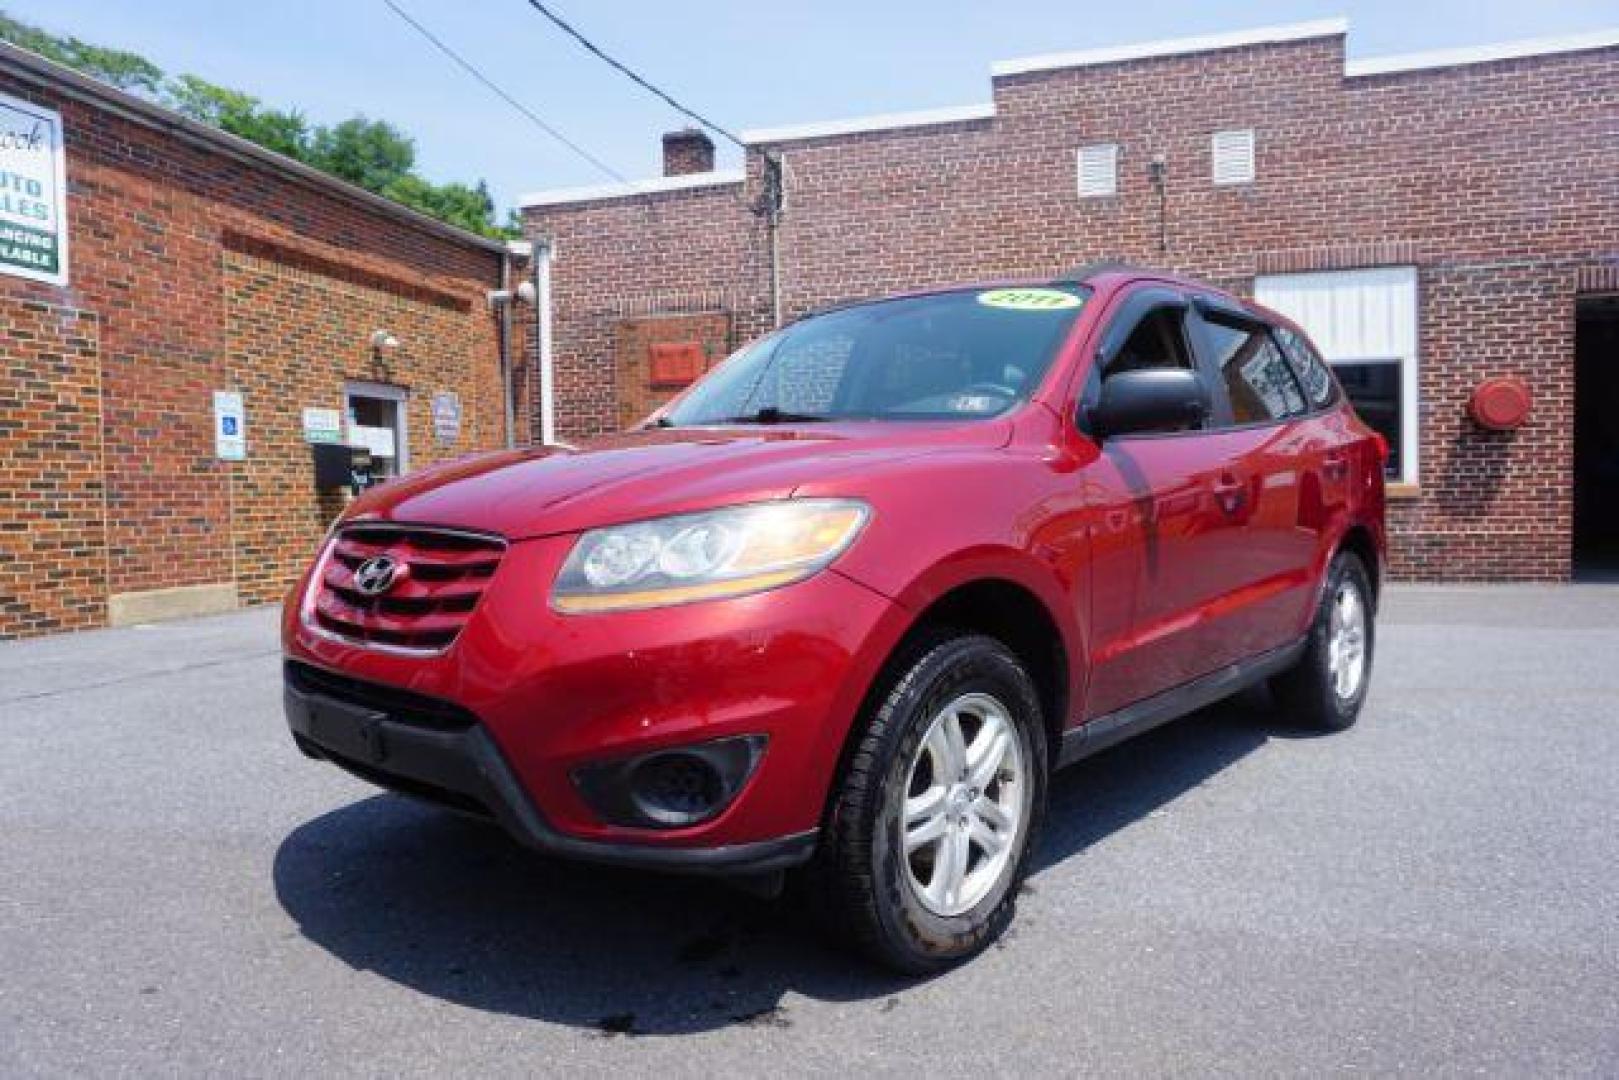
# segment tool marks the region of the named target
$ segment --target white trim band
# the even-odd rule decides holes
[[[1577,34],[1544,37],[1470,47],[1437,50],[1345,62],[1346,77],[1360,77],[1466,65],[1619,46],[1619,29],[1608,29]]]
[[[744,170],[736,169],[655,178],[618,184],[600,185],[559,189],[529,193],[518,197],[517,205],[522,208],[584,202],[721,186],[738,185],[744,181]]]
[[[765,128],[743,130],[739,136],[744,143],[752,145],[804,140],[859,133],[977,121],[991,119],[997,114],[995,104],[988,103],[872,115],[862,117]]]
[[[1349,24],[1346,18],[1334,18],[1239,31],[1026,57],[994,62],[991,66],[992,77],[1004,77],[1036,72],[1101,65],[1258,45],[1281,43],[1348,34]]]

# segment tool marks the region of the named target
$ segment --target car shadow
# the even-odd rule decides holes
[[[1285,725],[1266,689],[1254,688],[1122,743],[1052,776],[1041,847],[1034,858],[1033,877],[1141,819],[1211,778],[1273,738],[1298,738],[1304,734]]]
[[[308,940],[350,965],[461,1006],[581,1027],[606,1036],[693,1034],[732,1024],[789,1027],[794,1019],[781,1002],[788,991],[829,1002],[872,1002],[877,1009],[894,1009],[896,992],[911,984],[827,946],[797,900],[760,900],[717,881],[570,864],[535,856],[488,826],[394,795],[377,795],[324,814],[289,833],[275,855],[273,877],[278,899]],[[1277,732],[1267,699],[1250,693],[1123,744],[1054,776],[1045,834],[1035,862],[1035,876],[1152,812],[1256,749]]]

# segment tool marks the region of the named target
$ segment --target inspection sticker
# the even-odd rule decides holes
[[[977,295],[978,302],[987,306],[1018,311],[1050,311],[1077,308],[1082,302],[1080,297],[1059,290],[1042,288],[1003,288],[982,292]]]

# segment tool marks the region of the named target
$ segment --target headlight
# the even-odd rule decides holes
[[[569,614],[636,609],[745,595],[801,580],[824,568],[849,546],[871,515],[866,504],[852,500],[807,499],[775,501],[665,518],[589,531],[576,542],[559,575],[551,598],[554,609]]]

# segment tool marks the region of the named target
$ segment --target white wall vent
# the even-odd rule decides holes
[[[1255,177],[1255,135],[1252,129],[1217,131],[1212,135],[1212,178],[1215,185],[1245,184],[1253,182]]]
[[[1117,192],[1117,172],[1118,148],[1117,144],[1094,144],[1080,147],[1078,151],[1078,193],[1081,198],[1114,196]]]

